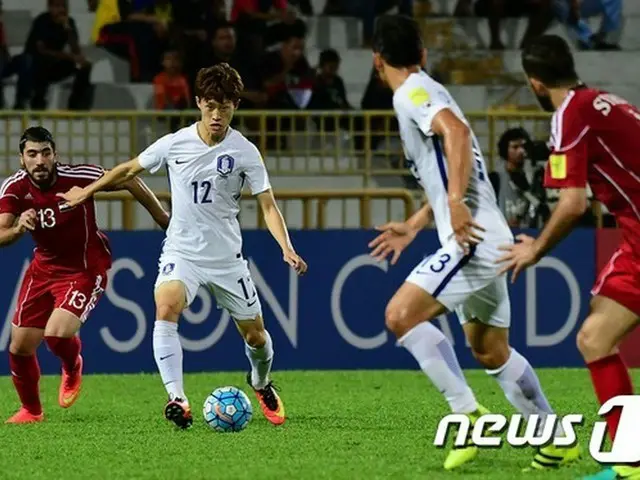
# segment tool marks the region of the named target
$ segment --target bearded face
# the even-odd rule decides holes
[[[55,171],[56,157],[52,145],[48,142],[37,142],[27,141],[25,145],[24,150],[21,156],[21,164],[33,182],[41,188],[45,188],[51,185],[55,179]]]

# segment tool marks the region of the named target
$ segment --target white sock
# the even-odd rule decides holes
[[[245,342],[245,353],[251,364],[251,376],[252,386],[257,389],[263,389],[269,382],[269,376],[272,364],[274,351],[273,348],[273,343],[269,333],[265,330],[265,336],[266,340],[264,345],[258,348],[252,347]]]
[[[397,341],[408,350],[418,362],[423,372],[427,375],[449,403],[452,413],[471,413],[477,410],[478,406],[474,395],[467,383],[451,344],[441,331],[428,322],[421,322]]]
[[[183,352],[178,333],[178,323],[161,320],[156,320],[154,325],[153,336],[153,345],[154,357],[164,385],[171,399],[176,398],[187,400],[183,387],[183,371],[182,366],[183,356]]]
[[[511,353],[509,358],[503,366],[494,370],[487,370],[487,373],[497,380],[503,390],[506,397],[517,410],[527,418],[533,414],[538,414],[541,420],[539,428],[543,428],[546,417],[554,412],[543,392],[538,378],[534,370],[525,357],[518,353],[515,349],[511,348]],[[557,435],[563,435],[559,421],[556,430]]]

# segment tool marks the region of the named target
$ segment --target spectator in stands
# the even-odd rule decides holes
[[[344,81],[338,73],[340,68],[341,59],[337,51],[328,48],[320,53],[312,97],[308,109],[329,111],[334,110],[348,111],[353,109],[348,100]],[[361,134],[365,128],[363,116],[342,116],[339,121],[339,127],[350,134],[354,134],[354,146],[356,151],[363,151],[365,143],[365,136]],[[330,132],[335,131],[337,126],[334,117],[329,117],[324,119],[313,117],[318,129]]]
[[[503,18],[528,16],[529,22],[521,43],[521,47],[531,39],[543,34],[550,25],[553,18],[551,0],[521,0],[517,1],[497,0],[477,0],[474,6],[473,0],[459,0],[454,12],[458,16],[471,16],[475,12],[476,16],[488,17],[490,30],[490,50],[501,50],[505,48],[501,38],[501,22]]]
[[[347,99],[345,86],[343,80],[338,73],[340,67],[341,59],[337,51],[333,49],[328,49],[320,52],[312,94],[308,109],[325,111],[336,110],[351,110],[352,108]],[[337,126],[334,118],[330,117],[323,119],[314,116],[314,121],[319,129],[330,132],[335,131]],[[342,117],[339,122],[341,128],[348,131],[351,127],[349,117]],[[362,130],[362,124],[358,122],[358,127],[354,126],[353,130],[358,131]],[[355,120],[361,120],[357,116]]]
[[[306,109],[311,99],[314,80],[314,73],[304,54],[305,40],[295,28],[289,32],[289,37],[282,44],[280,50],[267,55],[261,70],[265,77],[265,85],[269,96],[268,107],[276,109]]]
[[[499,206],[510,227],[528,227],[530,201],[524,194],[529,191],[532,174],[531,169],[527,168],[528,146],[531,141],[528,133],[523,128],[513,128],[504,132],[498,143],[498,152],[504,163],[500,168],[490,174],[490,178],[496,192]]]
[[[163,63],[164,71],[158,74],[153,80],[154,94],[154,107],[158,110],[183,110],[189,107],[191,102],[191,96],[189,86],[186,78],[182,72],[182,61],[178,51],[174,50],[170,50],[164,53]]]
[[[376,18],[381,15],[396,7],[398,8],[398,13],[408,16],[413,16],[413,0],[326,0],[323,13],[326,15],[345,15],[358,17],[362,19],[363,23],[363,47],[370,47]]]
[[[304,34],[305,27],[303,22],[297,18],[295,12],[290,9],[286,0],[234,0],[231,12],[231,21],[235,23],[242,50],[258,51],[288,38],[291,25],[295,26]]]
[[[320,52],[316,75],[311,100],[309,106],[310,109],[326,110],[349,110],[352,108],[347,99],[345,86],[343,80],[338,73],[340,67],[341,59],[337,51],[333,49],[328,49]]]
[[[193,87],[196,75],[200,68],[211,65],[207,64],[210,53],[210,42],[220,24],[227,24],[224,0],[173,0],[174,30],[175,42],[181,52],[185,62],[184,69]]]
[[[516,228],[534,228],[542,226],[550,214],[547,200],[546,191],[543,186],[544,171],[543,162],[536,167],[538,156],[548,158],[548,148],[542,143],[542,153],[536,153],[539,148],[535,146],[526,130],[522,128],[513,128],[504,132],[498,143],[498,152],[505,164],[489,175],[497,196],[499,206],[510,226]],[[533,158],[529,153],[535,154]]]
[[[214,28],[211,35],[211,47],[208,51],[208,56],[202,66],[212,66],[221,63],[228,63],[238,71],[243,79],[244,89],[240,94],[241,102],[240,108],[246,109],[266,107],[268,97],[266,93],[262,73],[259,68],[258,61],[255,57],[239,54],[237,50],[236,36],[233,26],[227,22],[220,22]]]
[[[583,49],[606,50],[621,50],[616,40],[610,42],[610,37],[619,37],[622,27],[623,18],[622,0],[554,0],[553,5],[555,14],[559,21],[567,26],[571,35],[577,40],[579,48]],[[589,24],[582,19],[602,15],[602,22],[598,33],[594,35]]]
[[[131,66],[131,80],[135,82],[150,82],[160,70],[162,54],[168,41],[170,13],[165,0],[155,3],[142,0],[101,0],[98,7],[92,37],[96,44],[104,48],[115,55],[128,60]]]
[[[236,36],[234,28],[230,23],[226,22],[223,23],[219,23],[212,29],[210,54],[208,60],[208,67],[223,62],[232,64],[237,57],[236,52]]]
[[[393,109],[393,93],[389,87],[380,79],[375,69],[372,69],[368,83],[361,101],[361,110],[387,111]],[[370,120],[371,140],[370,149],[375,150],[379,143],[387,137],[389,133],[393,134],[399,131],[397,120],[395,117],[383,116],[372,116]]]
[[[158,74],[153,80],[154,96],[154,108],[157,110],[167,110],[171,111],[184,110],[191,106],[191,95],[189,85],[186,77],[182,72],[182,60],[178,50],[170,50],[164,53],[163,62],[164,71]],[[180,128],[182,122],[179,117],[171,117],[170,124],[171,131],[175,131]]]
[[[17,109],[24,109],[28,100],[30,93],[30,84],[29,60],[26,54],[11,56],[8,47],[3,16],[2,1],[0,1],[0,80],[11,76],[17,74],[19,79],[17,87],[14,108]],[[5,109],[5,101],[3,89],[3,85],[0,81],[0,109]]]
[[[369,147],[374,153],[383,142],[384,146],[380,150],[385,150],[381,157],[385,164],[385,168],[404,169],[406,161],[403,155],[395,155],[393,150],[400,150],[393,147],[393,139],[399,139],[399,128],[397,119],[394,115],[382,114],[371,114],[368,121],[370,129]],[[393,110],[393,92],[380,78],[375,68],[371,70],[370,78],[361,101],[361,107],[363,111],[389,112]],[[412,174],[401,175],[401,179],[407,189],[420,189]],[[356,136],[356,144],[358,151],[366,146],[366,138]],[[362,127],[361,131],[366,130]]]
[[[283,41],[280,50],[267,54],[260,69],[264,77],[265,90],[268,96],[267,108],[282,110],[303,110],[307,108],[311,99],[314,80],[314,72],[304,55],[305,38],[293,27],[289,32],[287,40]],[[292,124],[291,117],[282,117],[279,122],[274,118],[267,118],[267,127],[269,131],[279,131],[302,130],[306,129],[306,118],[297,117]],[[285,138],[281,136],[279,148],[284,148]],[[269,142],[274,141],[275,137],[268,137]]]
[[[85,58],[79,46],[78,33],[75,22],[68,14],[66,0],[48,0],[48,11],[41,14],[32,23],[25,47],[25,53],[28,57],[29,68],[23,70],[21,77],[25,75],[31,78],[20,78],[19,83],[23,85],[31,84],[33,90],[28,95],[25,91],[25,98],[16,99],[17,106],[22,107],[31,96],[31,108],[35,110],[41,110],[47,107],[46,95],[50,84],[74,76],[71,94],[68,101],[68,108],[72,110],[83,109],[90,109],[92,101],[92,88],[90,84],[91,63]]]

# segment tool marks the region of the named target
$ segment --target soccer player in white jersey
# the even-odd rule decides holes
[[[510,305],[506,276],[500,274],[494,261],[502,256],[499,246],[513,243],[513,236],[497,204],[478,142],[462,112],[447,90],[421,70],[427,61],[418,25],[410,17],[386,16],[378,18],[373,43],[375,68],[380,76],[394,92],[393,102],[406,155],[413,174],[423,187],[429,202],[404,223],[390,223],[378,228],[383,232],[370,243],[371,254],[381,260],[392,254],[392,265],[419,231],[435,220],[442,248],[416,266],[388,304],[385,315],[387,328],[395,334],[400,344],[412,354],[424,372],[444,396],[453,412],[468,415],[474,423],[486,410],[478,402],[466,381],[450,341],[430,322],[448,311],[456,312],[474,356],[490,376],[494,377],[513,406],[524,415],[537,414],[543,418],[553,413],[532,367],[524,357],[509,345]],[[530,468],[539,469],[556,467],[579,457],[579,448],[560,449],[550,445],[536,452]],[[453,469],[473,459],[479,451],[470,438],[465,446],[450,450],[444,464],[445,469]]]
[[[165,166],[168,171],[172,196],[172,209],[170,222],[159,263],[159,271],[155,286],[156,319],[153,334],[154,356],[169,398],[164,416],[181,428],[188,428],[192,423],[192,415],[183,387],[182,350],[177,329],[180,314],[194,299],[200,285],[208,287],[215,296],[218,306],[229,311],[245,341],[245,351],[252,367],[246,379],[255,392],[265,416],[272,424],[279,425],[285,422],[284,407],[270,379],[273,351],[272,339],[264,326],[260,302],[246,262],[242,256],[242,240],[238,218],[241,191],[246,181],[259,203],[269,230],[281,247],[284,261],[302,275],[308,267],[292,246],[284,220],[274,198],[266,169],[258,149],[239,132],[228,126],[238,105],[243,83],[237,71],[225,63],[199,71],[195,85],[196,102],[201,112],[201,121],[159,139],[134,159],[119,165],[95,182],[82,189],[73,189],[62,196],[70,206],[83,202],[99,191],[132,178],[146,169],[153,173]]]

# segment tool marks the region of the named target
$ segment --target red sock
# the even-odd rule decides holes
[[[47,345],[51,352],[59,358],[62,362],[63,367],[66,372],[70,372],[73,371],[77,363],[81,348],[81,344],[80,340],[76,335],[70,338],[52,337],[47,336],[45,339]]]
[[[9,361],[13,383],[17,392],[23,407],[33,414],[38,415],[42,413],[42,408],[39,395],[39,387],[40,369],[36,355],[24,356],[9,353]]]
[[[601,405],[610,399],[619,395],[633,395],[633,388],[627,368],[619,354],[615,354],[587,364],[591,375],[592,381],[596,394]],[[614,408],[606,417],[609,435],[612,440],[614,439],[620,419],[620,408]]]

